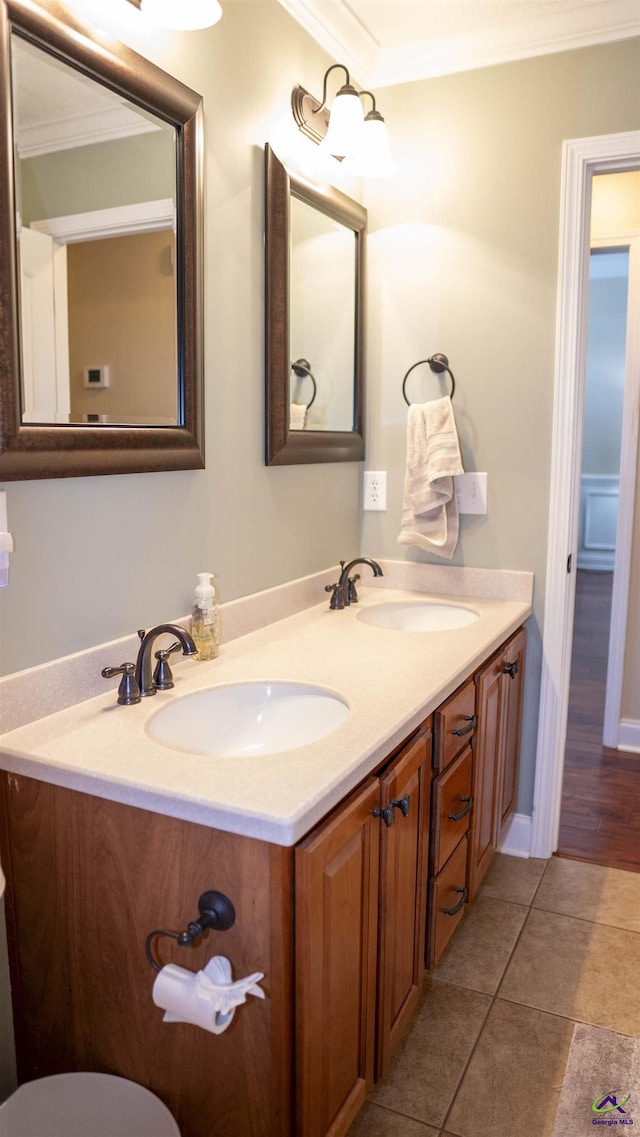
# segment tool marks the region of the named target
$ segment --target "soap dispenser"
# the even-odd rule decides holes
[[[192,612],[191,633],[197,649],[197,658],[202,661],[215,659],[219,652],[220,631],[219,614],[219,603],[217,589],[213,583],[215,575],[208,572],[197,573],[198,583],[196,588]]]

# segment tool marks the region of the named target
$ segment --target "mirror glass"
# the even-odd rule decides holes
[[[268,465],[361,460],[364,456],[364,403],[363,360],[364,326],[363,282],[367,215],[364,207],[331,186],[317,187],[285,168],[267,144],[265,152],[266,459]]]
[[[289,282],[290,350],[292,364],[289,383],[290,429],[351,432],[354,428],[354,400],[357,244],[355,231],[293,196],[290,211],[290,278]]]
[[[17,258],[19,271],[22,423],[65,423],[178,424],[176,248],[175,243],[176,191],[175,128],[13,33],[11,45],[13,104]]]
[[[203,416],[202,223],[202,99],[197,93],[108,35],[91,28],[57,0],[0,0],[0,345],[0,481],[203,468],[204,462]]]

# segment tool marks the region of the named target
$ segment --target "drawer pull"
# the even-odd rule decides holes
[[[519,660],[517,659],[503,668],[503,674],[508,674],[513,680],[518,673],[519,669]]]
[[[445,915],[450,916],[456,915],[464,905],[467,899],[467,887],[462,887],[460,888],[456,888],[455,891],[462,894],[460,901],[452,908],[444,908],[443,911]]]
[[[404,818],[408,816],[410,807],[410,799],[409,795],[404,795],[402,799],[392,799],[391,806],[399,809]]]
[[[464,718],[468,725],[464,727],[453,729],[451,733],[456,736],[463,736],[472,732],[476,726],[477,718],[475,715],[465,715]]]
[[[375,817],[381,818],[384,822],[386,827],[390,828],[393,823],[393,813],[391,805],[384,808],[375,808],[372,812]]]
[[[461,796],[460,800],[466,804],[462,811],[456,814],[452,813],[448,813],[448,819],[452,820],[456,822],[465,818],[470,813],[474,799],[470,796]]]

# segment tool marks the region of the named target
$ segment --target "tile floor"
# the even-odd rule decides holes
[[[437,968],[429,975],[422,1004],[386,1078],[376,1085],[348,1137],[556,1137],[570,1131],[556,1121],[576,1021],[633,1038],[640,1037],[640,874],[559,858],[548,861],[497,856],[478,895]],[[579,1118],[576,1133],[591,1131],[591,1100]],[[640,1122],[640,1084],[635,1091]],[[594,1096],[605,1087],[593,1086]]]

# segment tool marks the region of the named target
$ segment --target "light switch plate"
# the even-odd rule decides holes
[[[456,495],[459,513],[464,514],[470,514],[483,515],[487,514],[487,473],[480,473],[474,472],[455,476]]]

